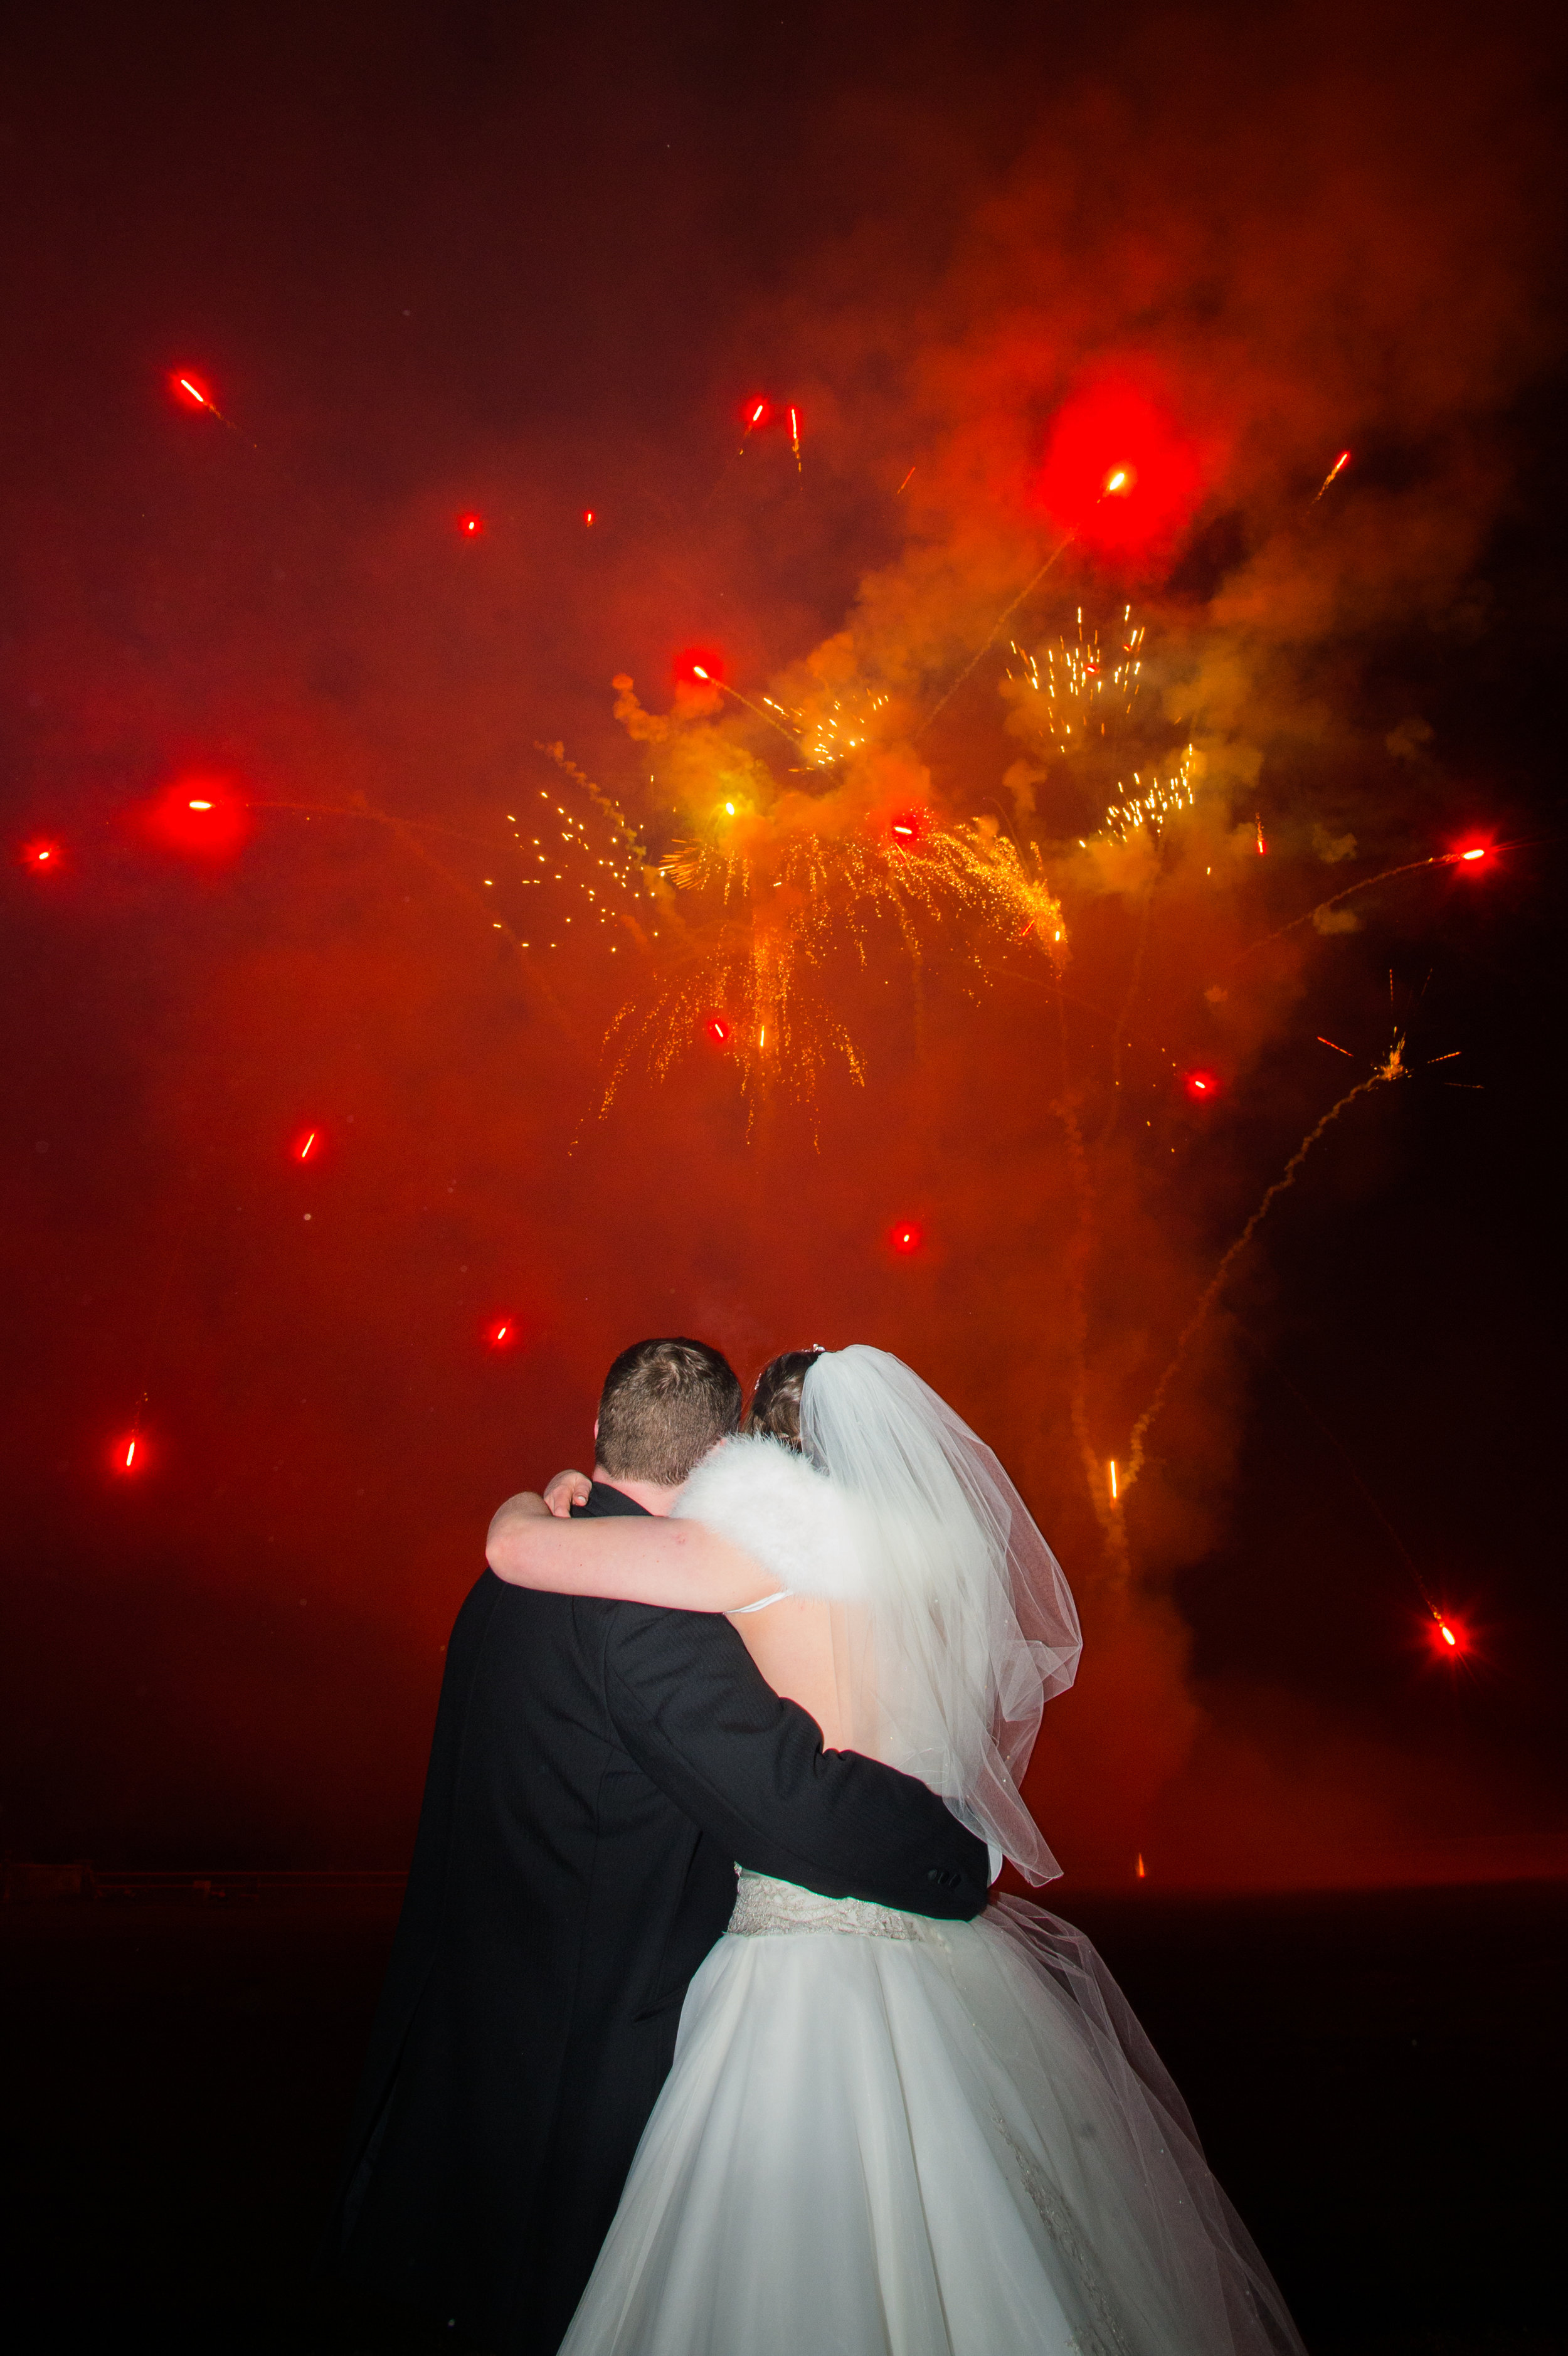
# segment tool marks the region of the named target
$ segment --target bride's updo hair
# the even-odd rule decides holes
[[[799,1450],[802,1390],[806,1374],[822,1351],[816,1347],[783,1353],[768,1363],[759,1375],[742,1430],[748,1434],[772,1437]]]

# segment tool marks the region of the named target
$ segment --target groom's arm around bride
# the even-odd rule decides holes
[[[669,2061],[688,1979],[728,1922],[737,1863],[815,1889],[932,1915],[967,1919],[986,1902],[987,1852],[920,1783],[852,1753],[824,1752],[814,1719],[772,1693],[726,1619],[528,1591],[485,1572],[464,1603],[452,1635],[409,1888],[367,2062],[328,2256],[336,2272],[416,2308],[496,2356],[549,2356],[571,2317]],[[740,1385],[720,1355],[695,1342],[664,1340],[625,1351],[605,1380],[591,1515],[663,1510],[694,1463],[740,1419]]]

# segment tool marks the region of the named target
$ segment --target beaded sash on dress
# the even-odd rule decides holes
[[[919,1917],[853,1898],[831,1900],[797,1885],[740,1868],[738,1896],[728,1927],[730,1934],[751,1935],[829,1932],[916,1942],[923,1936]]]

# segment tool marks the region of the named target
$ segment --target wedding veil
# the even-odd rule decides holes
[[[921,1779],[944,1796],[962,1819],[1038,1884],[1061,1871],[1021,1798],[1020,1786],[1047,1700],[1072,1684],[1082,1645],[1077,1612],[1062,1571],[994,1453],[908,1366],[879,1349],[855,1345],[817,1357],[804,1378],[800,1430],[804,1452],[837,1486],[850,1514],[861,1599],[835,1616],[840,1698],[853,1745]]]

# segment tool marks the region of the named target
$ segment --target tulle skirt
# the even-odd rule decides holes
[[[615,2217],[560,2356],[1301,2356],[1301,2344],[1269,2274],[1206,2166],[1185,2107],[1090,1942],[1070,1925],[1022,1901],[1000,1900],[972,1924],[940,1924],[744,1875],[734,1922],[691,1982],[673,2065],[642,2139]]]

